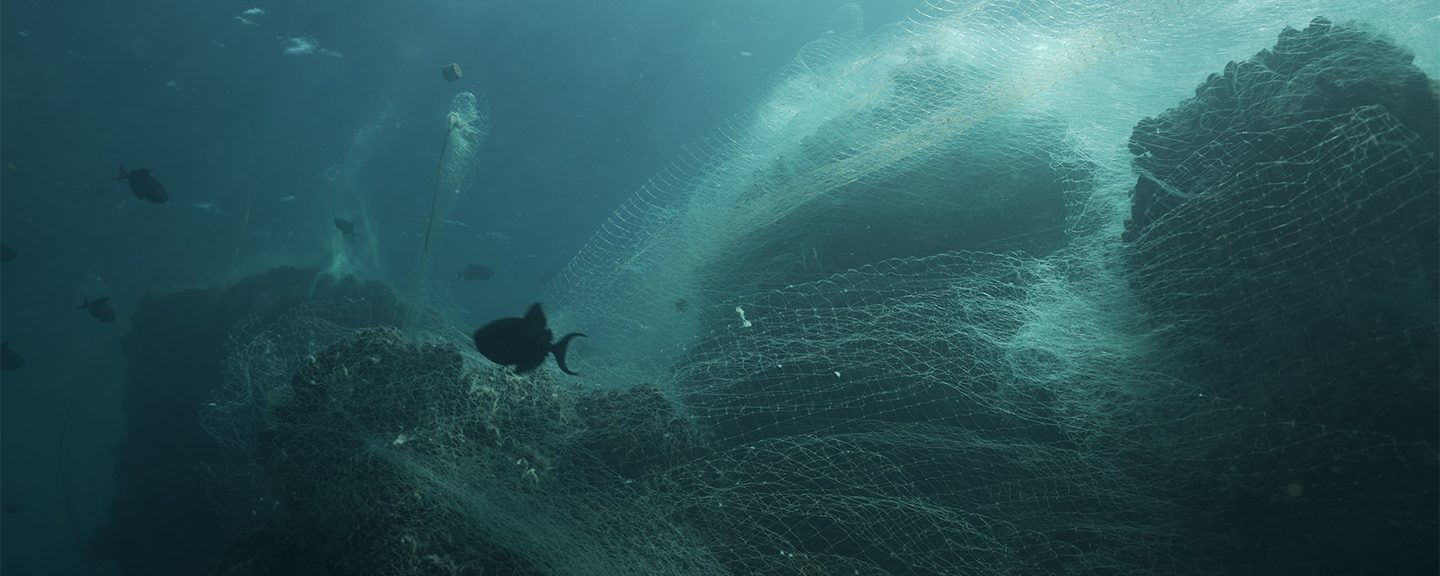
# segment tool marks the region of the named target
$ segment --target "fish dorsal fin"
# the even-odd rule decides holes
[[[533,304],[528,310],[524,318],[527,323],[538,324],[542,326],[546,324],[546,319],[540,304],[539,302]]]

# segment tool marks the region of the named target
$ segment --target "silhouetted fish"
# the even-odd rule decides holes
[[[110,323],[115,321],[116,315],[114,311],[108,304],[108,297],[104,297],[93,301],[86,300],[78,309],[88,309],[90,315],[103,323]]]
[[[0,344],[0,371],[12,371],[21,368],[24,364],[24,358],[18,353],[9,348],[9,342],[4,342]]]
[[[150,169],[140,169],[127,172],[121,164],[118,175],[113,180],[127,180],[130,188],[136,198],[162,204],[167,201],[169,196],[162,183],[152,175]]]
[[[8,262],[18,258],[18,253],[13,249],[7,245],[0,243],[0,262]]]
[[[491,361],[501,365],[514,366],[516,373],[525,373],[540,366],[548,354],[553,353],[560,369],[567,374],[579,375],[567,368],[565,358],[566,350],[571,339],[577,336],[586,337],[580,333],[571,333],[552,344],[553,335],[546,325],[546,319],[539,303],[534,303],[523,318],[511,317],[493,321],[474,332],[474,341],[477,351]]]
[[[490,279],[495,275],[495,271],[491,268],[475,264],[471,264],[457,274],[457,279],[464,279],[468,281],[484,281]]]
[[[334,220],[335,227],[346,237],[351,237],[356,234],[354,222],[343,218],[336,217]]]

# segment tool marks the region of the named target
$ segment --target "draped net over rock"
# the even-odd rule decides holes
[[[993,2],[937,7],[912,23],[861,36],[858,7],[844,7],[762,100],[626,203],[553,283],[547,302],[552,328],[590,333],[570,354],[583,379],[508,375],[476,358],[454,334],[380,329],[308,333],[319,351],[253,345],[319,326],[296,319],[238,341],[236,367],[278,362],[283,368],[232,380],[207,413],[211,429],[254,457],[234,502],[273,502],[228,562],[233,574],[285,569],[352,574],[1032,574],[1391,573],[1435,562],[1437,319],[1440,259],[1435,85],[1404,48],[1360,26],[1317,20],[1245,62],[1231,62],[1162,114],[1146,96],[1116,97],[1127,69],[1159,75],[1189,65],[1161,39],[1192,32],[1198,48],[1290,13],[1248,14],[1229,4]]]

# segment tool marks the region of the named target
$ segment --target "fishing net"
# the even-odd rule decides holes
[[[442,331],[351,331],[219,402],[221,418],[275,488],[262,524],[233,548],[232,573],[290,570],[321,574],[1024,574],[1397,573],[1435,566],[1436,428],[1440,223],[1436,88],[1413,54],[1366,28],[1317,20],[1302,29],[1262,29],[1352,9],[1323,3],[992,3],[935,5],[908,23],[861,36],[858,8],[844,7],[762,99],[624,204],[549,288],[551,328],[591,334],[569,356],[580,380],[542,370],[521,378],[486,364]],[[1423,19],[1398,1],[1365,9],[1390,25]],[[259,349],[240,346],[239,363],[253,365]],[[1274,42],[1246,62],[1224,63]]]

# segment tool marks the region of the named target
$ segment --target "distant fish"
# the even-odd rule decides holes
[[[321,47],[318,41],[310,37],[300,36],[296,37],[283,38],[285,45],[283,50],[285,54],[294,55],[298,55],[319,54],[336,58],[343,58],[343,54],[336,51]]]
[[[122,165],[117,176],[112,180],[127,180],[132,192],[136,198],[162,204],[167,201],[169,196],[162,183],[152,175],[150,169],[140,169],[127,172]]]
[[[243,15],[248,16],[262,16],[266,14],[265,10],[258,8],[250,8],[242,12]]]
[[[457,274],[457,280],[462,279],[473,282],[478,281],[484,281],[490,279],[495,275],[495,271],[488,267],[475,264],[471,264]]]
[[[297,55],[314,54],[319,45],[317,41],[311,37],[291,37],[283,39],[285,44],[284,50],[284,54]]]
[[[354,237],[356,228],[354,222],[343,218],[336,217],[333,221],[336,228],[346,237]]]
[[[0,344],[0,371],[12,371],[21,368],[24,364],[24,360],[21,355],[10,348],[8,342],[4,342]]]
[[[234,19],[244,26],[257,26],[258,24],[252,20],[241,16],[235,16]]]
[[[571,333],[552,344],[553,333],[548,328],[540,303],[534,303],[523,318],[511,317],[495,320],[476,331],[473,338],[477,351],[496,364],[515,367],[515,373],[524,373],[535,369],[543,363],[547,355],[553,353],[560,369],[567,374],[578,375],[567,368],[565,356],[570,339],[586,336],[580,333]]]
[[[12,248],[0,242],[0,262],[10,262],[18,257],[18,253]]]
[[[90,315],[103,323],[110,323],[114,322],[116,318],[116,314],[112,308],[108,305],[108,296],[94,301],[86,300],[77,309],[88,309]]]

